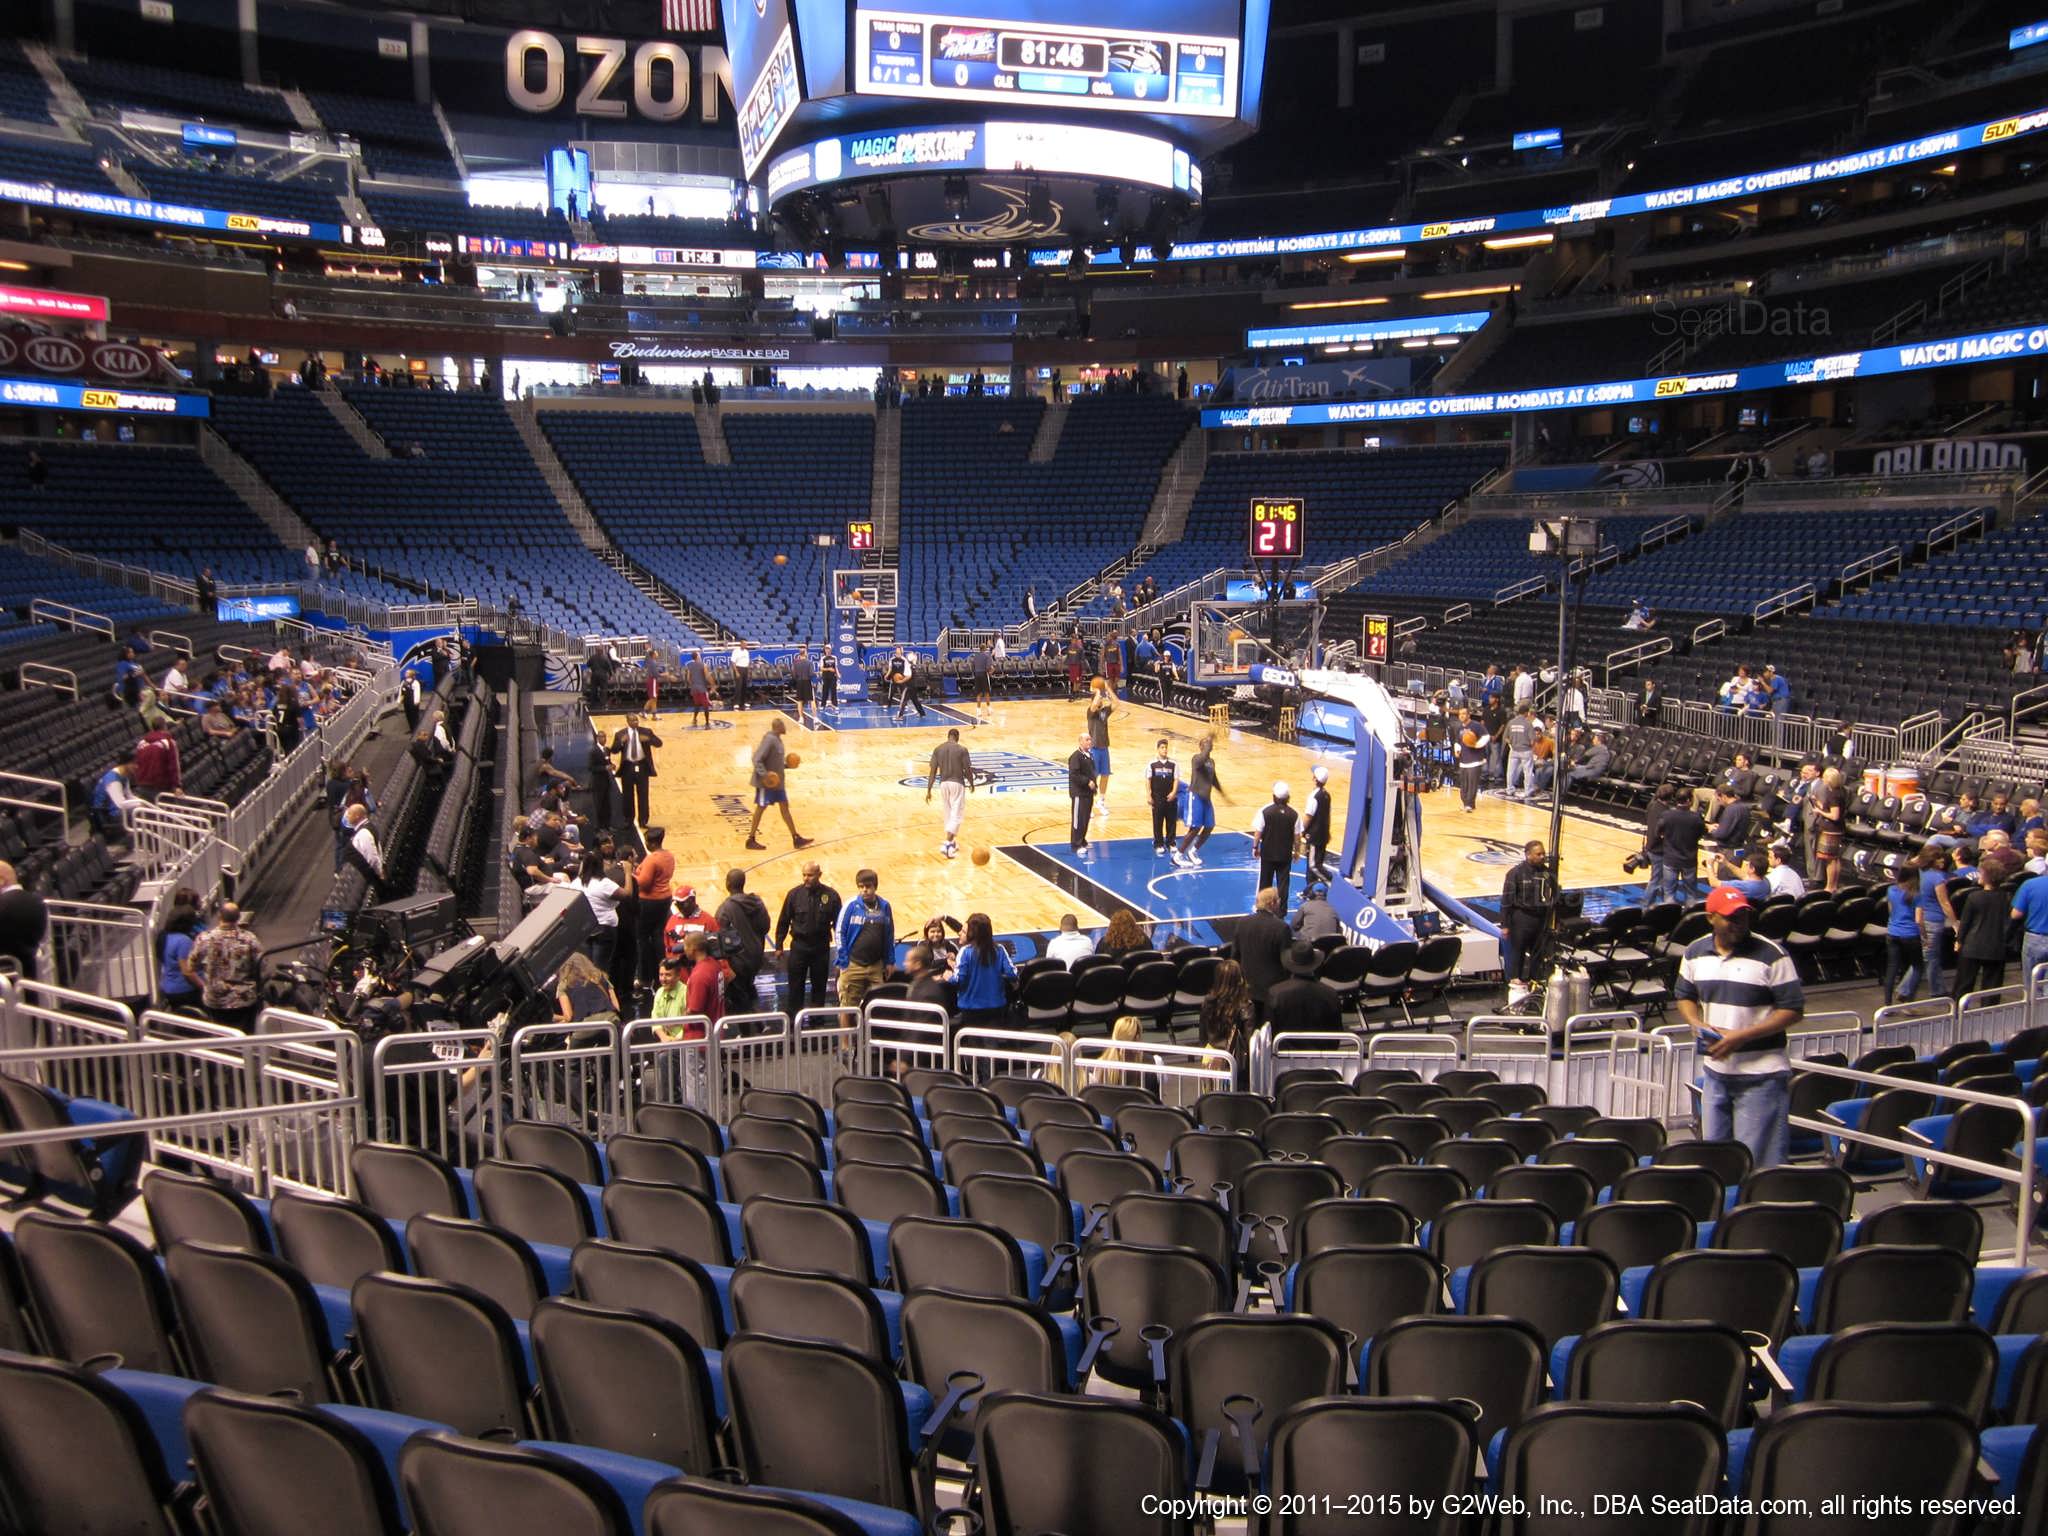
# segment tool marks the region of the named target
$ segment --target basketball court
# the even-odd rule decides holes
[[[1332,849],[1341,845],[1349,775],[1349,748],[1290,745],[1236,730],[1218,738],[1214,762],[1225,793],[1217,798],[1217,827],[1200,868],[1182,869],[1153,854],[1144,767],[1163,735],[1183,775],[1207,726],[1202,720],[1144,705],[1122,704],[1111,724],[1112,778],[1086,855],[1069,850],[1065,762],[1084,730],[1083,702],[1044,698],[997,703],[992,722],[976,726],[970,706],[935,699],[901,726],[879,703],[849,704],[817,731],[797,727],[793,715],[768,708],[716,710],[712,729],[691,729],[685,713],[668,713],[652,724],[662,739],[649,807],[677,861],[677,881],[696,885],[707,907],[722,899],[724,872],[737,865],[774,912],[807,858],[818,858],[828,882],[850,897],[858,868],[876,868],[905,938],[932,915],[987,911],[1002,934],[1052,930],[1069,911],[1087,928],[1100,928],[1119,904],[1198,943],[1213,938],[1212,920],[1240,917],[1251,908],[1257,864],[1246,828],[1278,778],[1290,783],[1297,808],[1306,801],[1315,765],[1328,766],[1335,813]],[[1423,867],[1430,881],[1454,897],[1495,898],[1527,839],[1548,836],[1549,809],[1487,796],[1466,816],[1452,787],[1423,797]],[[1567,888],[1629,887],[1620,861],[1642,841],[1636,828],[1568,810],[1562,874]],[[797,828],[815,844],[799,854],[772,808],[761,823],[766,853],[744,849],[753,807],[749,764],[755,744],[779,712],[787,725],[786,745],[798,762],[786,779]],[[955,860],[942,857],[939,803],[925,801],[925,766],[950,725],[958,728],[977,769]],[[623,721],[616,715],[597,721],[605,741]],[[985,866],[969,857],[979,847],[992,855]]]

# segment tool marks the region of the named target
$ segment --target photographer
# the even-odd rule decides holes
[[[1545,845],[1538,839],[1525,844],[1523,860],[1509,871],[1503,886],[1502,970],[1506,984],[1508,1007],[1513,1008],[1530,996],[1545,929],[1555,897],[1555,883],[1547,862]]]
[[[1700,842],[1705,836],[1705,820],[1687,803],[1682,802],[1677,785],[1668,782],[1660,786],[1647,825],[1643,854],[1650,860],[1651,876],[1645,896],[1646,906],[1670,901],[1689,902],[1694,894]]]

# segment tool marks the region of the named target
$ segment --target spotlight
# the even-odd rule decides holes
[[[1095,191],[1095,205],[1100,223],[1106,228],[1115,222],[1120,206],[1120,193],[1116,187],[1104,184],[1097,187]]]

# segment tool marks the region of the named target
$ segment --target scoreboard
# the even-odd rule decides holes
[[[1248,546],[1249,558],[1254,561],[1297,562],[1302,558],[1305,533],[1305,500],[1299,497],[1255,497],[1250,500]]]
[[[1198,36],[1142,26],[1089,27],[1037,21],[1007,21],[856,8],[853,76],[857,93],[953,100],[1017,103],[1227,118],[1237,115],[1241,43],[1236,36]]]
[[[875,527],[873,521],[863,520],[847,523],[847,548],[854,552],[870,551],[875,548]]]
[[[1370,614],[1363,617],[1362,640],[1362,656],[1365,661],[1383,663],[1389,659],[1391,621],[1388,615]]]

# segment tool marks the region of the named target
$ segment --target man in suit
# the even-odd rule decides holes
[[[1264,1023],[1271,990],[1286,977],[1283,956],[1294,938],[1280,914],[1280,898],[1277,889],[1266,887],[1256,894],[1254,912],[1238,924],[1233,940],[1236,957],[1244,973],[1253,1001],[1257,1022]]]
[[[638,714],[628,714],[624,728],[616,732],[609,749],[616,759],[616,774],[621,784],[627,808],[636,823],[645,824],[649,818],[648,783],[657,773],[653,752],[663,744],[656,734],[642,727]]]
[[[1083,732],[1079,738],[1079,748],[1068,758],[1069,791],[1072,814],[1070,822],[1070,850],[1083,855],[1088,849],[1087,837],[1095,800],[1097,773],[1089,733]]]

